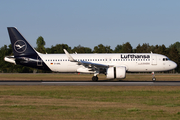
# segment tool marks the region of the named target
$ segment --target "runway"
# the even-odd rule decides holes
[[[152,82],[136,81],[137,82],[132,81],[110,82],[82,82],[78,81],[74,82],[70,81],[66,82],[67,81],[53,81],[55,82],[49,81],[45,82],[41,81],[7,81],[9,82],[5,81],[0,81],[0,86],[5,85],[18,85],[16,86],[24,85],[28,86],[39,85],[60,86],[180,86],[180,81],[162,81]]]

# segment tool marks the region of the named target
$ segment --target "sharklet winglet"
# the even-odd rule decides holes
[[[74,62],[78,62],[74,59],[73,58],[69,53],[68,53],[66,49],[63,49],[69,60],[69,61]]]

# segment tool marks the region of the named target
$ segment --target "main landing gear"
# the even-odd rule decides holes
[[[152,81],[155,82],[156,80],[154,72],[152,72]]]
[[[97,82],[98,80],[97,74],[96,76],[93,76],[92,79],[93,82]]]
[[[99,74],[99,70],[97,70],[94,72],[94,76],[92,77],[92,81],[95,82],[99,81],[98,80],[97,74],[98,75]]]

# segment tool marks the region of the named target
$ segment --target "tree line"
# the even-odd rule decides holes
[[[138,45],[134,50],[133,48],[129,42],[123,43],[124,44],[119,44],[114,48],[116,49],[111,49],[111,47],[107,45],[100,44],[94,47],[94,49],[93,49],[79,45],[72,48],[66,44],[56,44],[54,47],[53,45],[49,48],[45,48],[45,42],[42,36],[39,36],[36,43],[37,44],[36,48],[35,48],[38,52],[46,54],[59,53],[64,53],[63,49],[65,49],[70,53],[147,53],[154,52],[152,53],[162,54],[166,56],[172,60],[172,61],[176,62],[178,66],[177,67],[174,71],[174,72],[180,72],[180,42],[175,42],[177,43],[172,44],[168,47],[167,47],[164,45],[150,45],[147,43],[143,43],[142,45],[138,44]],[[9,46],[5,45],[0,48],[0,72],[3,73],[23,73],[42,72],[50,72],[48,71],[37,70],[35,69],[23,66],[17,65],[10,63],[4,61],[4,57],[13,55],[11,43]]]

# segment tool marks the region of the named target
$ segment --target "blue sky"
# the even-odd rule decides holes
[[[27,0],[29,1],[21,0],[0,0],[0,47],[4,45],[9,45],[10,43],[9,37],[7,31],[7,27],[15,26],[29,42],[33,47],[36,47],[36,41],[39,36],[43,37],[46,43],[46,47],[50,47],[57,44],[67,44],[72,47],[80,45],[86,47],[92,48],[100,44],[111,46],[112,50],[119,44],[130,42],[130,43],[134,49],[139,44],[148,43],[151,45],[161,45],[163,44],[167,47],[172,44],[180,40],[180,0],[50,0]]]

